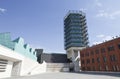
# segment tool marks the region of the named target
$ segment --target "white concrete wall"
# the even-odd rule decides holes
[[[31,75],[36,74],[47,72],[46,71],[46,63],[40,64],[37,62],[28,58],[24,58],[24,59],[21,64],[21,68],[20,75],[28,75],[33,74]]]
[[[6,65],[6,71],[4,72],[0,72],[0,78],[9,77],[10,77],[12,72],[13,62],[20,61],[21,61],[25,58],[21,55],[20,55],[12,50],[8,48],[1,45],[0,46],[0,59],[8,60],[8,63]]]
[[[0,46],[0,58],[3,59],[10,60],[11,61],[15,61],[13,62],[18,61],[22,61],[24,58],[25,57],[16,52],[8,48],[1,45]]]
[[[4,72],[0,72],[0,78],[9,77],[11,76],[11,74],[13,62],[9,61],[8,62],[8,63],[6,67],[6,71]]]
[[[17,61],[19,62],[13,62],[12,71],[11,76],[19,76],[20,75],[21,65],[21,61]]]
[[[41,64],[38,63],[38,62],[24,56],[19,54],[19,53],[16,52],[10,49],[0,45],[0,59],[8,60],[8,63],[6,67],[6,71],[4,72],[0,72],[0,78],[8,77],[13,76],[17,76],[21,75],[19,76],[28,75],[33,75],[43,73],[45,73],[47,71],[46,67],[47,69],[47,64],[45,62]],[[64,65],[66,64],[60,64],[55,66],[59,66],[61,67],[57,67],[61,70],[62,67],[62,71],[67,71],[70,69]]]
[[[35,61],[19,54],[20,53],[15,52],[12,50],[1,45],[0,46],[0,59],[4,59],[9,61],[6,68],[7,68],[6,71],[7,72],[0,72],[0,78],[8,77],[13,76],[23,75],[27,75],[31,74],[34,75],[32,74],[37,74],[46,72],[46,63],[40,64],[36,62],[38,61]],[[15,62],[18,62],[16,65]],[[15,72],[17,73],[19,74],[15,74]],[[15,64],[15,66],[12,65]]]
[[[38,64],[36,68],[32,69],[31,74],[32,75],[36,74],[45,73],[46,71],[46,63],[44,61],[42,64]]]
[[[87,47],[72,47],[66,50],[67,56],[67,58],[72,60],[73,65],[74,69],[75,72],[79,72],[80,70],[80,50],[84,49],[85,48]]]

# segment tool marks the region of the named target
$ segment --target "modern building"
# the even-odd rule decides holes
[[[0,44],[16,52],[20,53],[20,54],[30,58],[31,59],[35,60],[36,61],[37,59],[36,55],[36,51],[32,48],[28,45],[30,44],[24,44],[24,42],[23,38],[19,37],[17,39],[13,40],[11,40],[11,37],[9,32],[5,33],[0,33]]]
[[[11,38],[10,33],[0,33],[0,78],[2,78],[16,76],[32,75],[37,74],[48,72],[56,72],[65,71],[69,71],[70,65],[69,61],[68,63],[67,55],[65,54],[51,54],[43,53],[43,49],[37,49],[35,50],[28,45],[29,44],[24,44],[24,42],[23,38],[20,37],[12,41]],[[39,63],[37,62],[38,60],[39,62]]]
[[[11,38],[10,33],[0,33],[0,78],[15,76],[28,75],[33,74],[37,74],[41,73],[46,72],[46,65],[45,63],[41,64],[40,65],[37,61],[36,52],[33,48],[29,47],[29,45],[28,44],[24,44],[24,42],[23,38],[20,37],[12,41]]]
[[[44,61],[47,65],[46,66],[46,72],[55,72],[58,71],[56,72],[70,71],[70,62],[68,58],[67,60],[67,55],[66,54],[58,53],[43,53],[43,49],[36,49],[37,53],[38,53],[37,60],[38,62],[42,64]]]
[[[116,37],[118,38],[115,38],[111,40],[104,42],[100,44],[95,45],[91,47],[89,47],[80,51],[80,57],[81,65],[81,69],[84,71],[120,71],[120,37]]]
[[[74,71],[79,71],[79,58],[78,60],[79,56],[79,51],[82,49],[87,47],[88,45],[88,36],[87,29],[86,16],[84,12],[80,11],[69,11],[67,15],[65,16],[64,21],[64,46],[67,53],[67,57],[73,61],[74,69]]]

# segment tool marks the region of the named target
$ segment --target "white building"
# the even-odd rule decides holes
[[[0,33],[0,78],[6,77],[17,76],[32,74],[38,74],[36,73],[46,72],[46,65],[45,63],[41,64],[40,64],[37,62],[36,51],[29,46],[28,44],[24,44],[24,42],[23,38],[20,37],[12,41],[11,38],[10,33]]]

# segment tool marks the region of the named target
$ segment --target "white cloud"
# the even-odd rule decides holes
[[[98,7],[102,7],[103,5],[99,0],[95,0],[95,5]]]
[[[105,36],[101,39],[104,41],[107,40],[111,40],[112,38],[112,36]]]
[[[120,17],[120,10],[117,10],[111,11],[111,9],[103,7],[103,4],[99,1],[101,0],[95,0],[95,5],[94,3],[95,7],[93,8],[97,7],[96,12],[98,9],[97,15],[96,13],[95,17],[100,18],[112,19],[113,20],[119,17]],[[101,11],[101,9],[102,9],[102,10]]]
[[[115,18],[120,17],[120,10],[112,12],[108,12],[103,10],[99,10],[98,14],[96,14],[96,17],[101,17],[111,19],[117,19]]]
[[[3,13],[7,11],[6,9],[2,8],[0,8],[0,13]]]
[[[120,10],[118,11],[116,11],[111,14],[112,19],[113,18],[117,18],[116,17],[120,16]]]
[[[106,36],[102,34],[101,34],[99,35],[98,35],[95,37],[102,38]]]
[[[97,42],[93,42],[93,45],[99,44],[103,42],[97,41]]]
[[[103,41],[107,40],[111,40],[112,38],[112,36],[101,34],[99,35],[96,36],[96,37],[101,39]]]
[[[94,44],[99,44],[103,42],[103,41],[107,41],[112,39],[112,36],[101,34],[96,36],[98,40],[99,40],[101,41],[96,41],[92,43]]]

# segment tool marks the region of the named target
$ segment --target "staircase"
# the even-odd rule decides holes
[[[68,72],[69,70],[70,64],[68,63],[47,63],[47,66],[46,71],[49,72]]]

